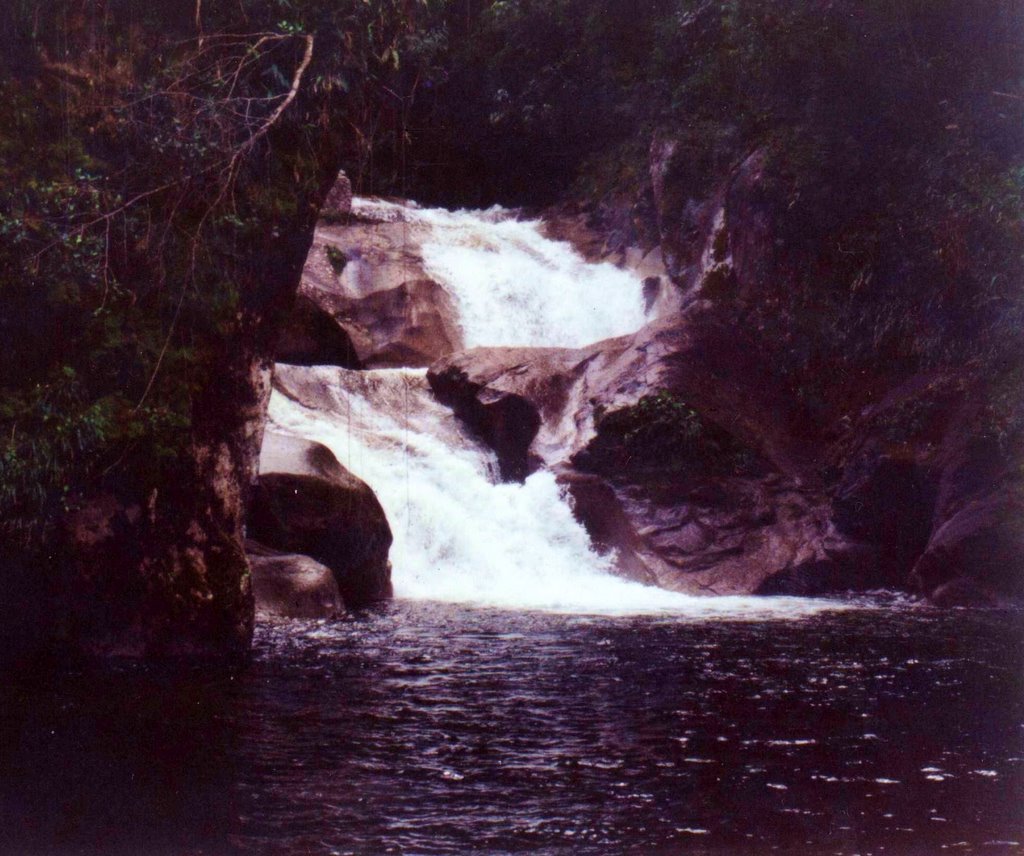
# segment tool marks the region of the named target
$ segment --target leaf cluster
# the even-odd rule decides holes
[[[0,9],[0,30],[9,49],[0,59],[0,334],[0,529],[28,538],[43,531],[86,490],[111,489],[134,495],[162,483],[188,483],[198,401],[220,382],[218,368],[232,348],[259,348],[260,321],[295,271],[279,260],[301,259],[304,230],[311,228],[325,175],[343,165],[356,172],[370,161],[373,147],[383,160],[389,106],[412,85],[431,51],[411,35],[429,28],[430,0],[250,0],[229,4],[173,2],[140,6],[130,0],[25,0]]]
[[[635,405],[601,414],[597,421],[598,438],[589,451],[589,465],[614,473],[652,471],[667,475],[693,472],[727,474],[741,474],[753,472],[757,466],[757,456],[723,429],[701,416],[697,410],[667,390],[644,396]]]

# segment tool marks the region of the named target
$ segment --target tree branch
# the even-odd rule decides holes
[[[265,136],[297,96],[304,75],[312,60],[314,43],[314,37],[309,34],[302,36],[306,44],[303,57],[293,77],[289,91],[284,98],[267,119],[238,149],[232,157],[228,167],[228,185],[236,171],[241,158],[254,147],[258,140]]]

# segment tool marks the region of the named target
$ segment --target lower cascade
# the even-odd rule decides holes
[[[369,484],[384,507],[394,535],[391,557],[396,597],[494,607],[600,614],[658,613],[751,618],[803,615],[839,606],[795,598],[695,597],[644,585],[614,575],[612,558],[596,554],[551,471],[540,470],[521,483],[501,483],[496,455],[479,443],[448,408],[434,400],[423,369],[348,370],[329,366],[278,366],[269,414],[274,430],[324,443],[349,470]],[[542,237],[538,224],[513,221],[507,212],[452,213],[363,201],[357,211],[408,219],[436,264],[430,271],[461,307],[473,307],[465,338],[475,343],[490,329],[503,345],[553,346],[582,344],[644,323],[640,279],[610,265],[589,265],[566,244]],[[478,265],[457,263],[468,253],[487,257],[481,278]],[[554,303],[560,308],[556,324],[538,318]],[[510,283],[522,280],[522,294],[509,294]],[[545,287],[563,292],[542,297]]]

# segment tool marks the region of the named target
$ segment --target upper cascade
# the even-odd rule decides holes
[[[517,212],[497,206],[481,211],[423,208],[411,203],[356,197],[352,207],[353,215],[368,219],[406,224],[405,240],[418,248],[426,275],[442,284],[456,302],[465,346],[579,347],[637,331],[647,321],[641,281],[637,274],[608,263],[588,263],[569,243],[550,239],[542,233],[542,221],[517,219]]]

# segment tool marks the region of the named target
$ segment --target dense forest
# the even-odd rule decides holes
[[[252,456],[252,418],[263,406],[279,319],[290,307],[320,205],[340,168],[360,193],[403,196],[442,205],[501,205],[580,212],[619,245],[661,246],[669,272],[682,289],[690,281],[695,237],[688,206],[720,191],[755,154],[762,167],[755,202],[769,235],[757,289],[726,274],[703,287],[746,330],[812,436],[835,430],[903,380],[923,372],[967,378],[981,400],[970,431],[1016,469],[1022,429],[1024,220],[1024,10],[1011,0],[902,0],[898,3],[807,0],[257,0],[141,4],[126,0],[14,0],[0,14],[0,235],[0,552],[17,624],[63,613],[39,604],[75,601],[72,635],[159,614],[165,644],[181,621],[206,628],[199,635],[215,647],[247,645],[243,587],[244,559],[237,544]],[[97,578],[64,557],[65,521],[101,495],[115,496],[147,540]],[[914,411],[891,427],[902,442],[923,442],[928,414]]]

